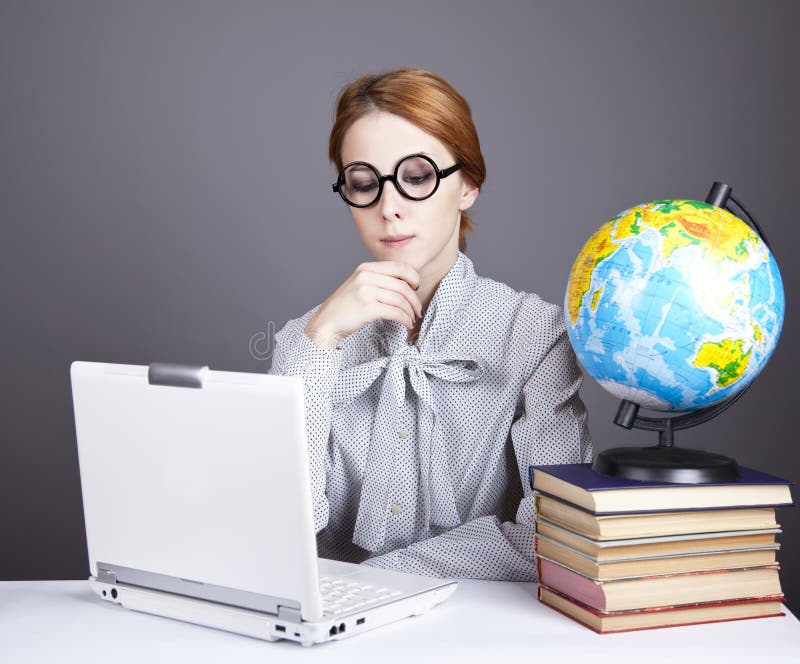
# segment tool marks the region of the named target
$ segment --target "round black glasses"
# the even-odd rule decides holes
[[[337,181],[332,186],[334,192],[338,192],[342,198],[348,205],[359,208],[371,207],[380,198],[384,184],[387,180],[392,182],[400,194],[411,200],[418,201],[424,200],[433,195],[438,188],[441,181],[462,167],[458,163],[441,171],[433,160],[425,154],[412,154],[401,159],[396,165],[393,174],[381,176],[375,167],[366,162],[357,161],[347,164],[340,170]]]

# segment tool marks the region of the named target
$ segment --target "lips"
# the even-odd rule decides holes
[[[381,243],[385,246],[391,248],[399,248],[404,246],[408,244],[415,236],[412,235],[408,236],[389,236],[381,240]]]

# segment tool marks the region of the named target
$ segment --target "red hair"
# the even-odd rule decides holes
[[[436,138],[447,147],[462,166],[461,173],[466,181],[480,188],[485,180],[486,170],[477,132],[472,120],[470,107],[464,98],[446,81],[429,71],[413,68],[401,68],[378,74],[368,74],[356,79],[341,90],[337,99],[334,123],[329,136],[329,160],[335,164],[337,171],[342,168],[341,151],[344,135],[353,123],[370,112],[383,111],[402,117]],[[459,229],[459,250],[466,250],[466,233],[475,229],[466,211],[462,211]]]

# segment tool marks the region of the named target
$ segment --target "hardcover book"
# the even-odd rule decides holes
[[[634,537],[626,539],[608,540],[596,540],[567,529],[541,517],[537,519],[536,532],[544,537],[587,555],[599,562],[639,557],[654,557],[672,555],[689,555],[695,553],[713,552],[742,549],[767,548],[773,549],[779,546],[776,542],[776,534],[782,532],[777,528],[757,530],[741,530],[716,533],[703,533],[681,534],[650,537]]]
[[[767,617],[781,617],[785,615],[782,610],[782,599],[780,595],[755,599],[705,603],[686,606],[660,607],[656,609],[642,609],[630,611],[601,612],[541,584],[538,589],[538,600],[600,634],[707,623]]]
[[[600,612],[627,611],[649,608],[688,605],[700,603],[782,596],[777,565],[739,569],[646,576],[606,581],[598,581],[585,576],[556,563],[537,556],[540,583]]]
[[[534,542],[535,553],[545,559],[551,560],[597,581],[652,575],[751,567],[776,564],[777,545],[767,548],[715,551],[678,555],[613,558],[602,561],[543,536],[537,533]]]
[[[790,489],[790,481],[740,465],[740,478],[735,482],[692,485],[647,482],[607,476],[597,473],[587,464],[538,465],[529,467],[529,477],[531,486],[534,490],[566,501],[594,514],[604,514],[747,507],[770,507],[789,506],[793,504]]]
[[[601,515],[595,515],[583,509],[544,494],[537,494],[535,500],[537,516],[577,533],[596,540],[611,540],[697,533],[713,533],[778,528],[774,508],[750,508],[703,510],[676,512],[628,513]]]

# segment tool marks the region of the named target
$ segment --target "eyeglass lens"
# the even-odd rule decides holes
[[[411,156],[401,161],[398,165],[396,173],[398,187],[407,197],[419,200],[430,196],[436,188],[437,182],[437,174],[433,165],[425,159],[417,156]],[[342,189],[347,200],[356,205],[368,206],[376,201],[379,195],[379,181],[377,173],[371,168],[363,164],[356,163],[346,168],[343,173],[343,180]]]

